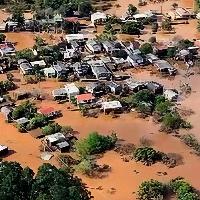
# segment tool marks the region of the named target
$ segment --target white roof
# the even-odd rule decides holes
[[[73,83],[69,83],[71,84],[67,84],[64,86],[68,94],[79,94],[79,90],[77,86]]]
[[[102,19],[106,19],[107,17],[108,16],[104,13],[100,12],[95,12],[97,13],[93,13],[91,16],[91,21],[94,25],[95,20]]]
[[[46,66],[46,64],[44,60],[42,60],[38,61],[30,62],[30,63],[32,66],[37,65],[42,66]]]
[[[6,149],[8,149],[8,147],[4,145],[0,145],[0,151],[2,151]]]
[[[45,137],[50,143],[52,143],[66,138],[65,137],[62,133],[54,133],[56,134],[49,135]]]
[[[136,19],[143,18],[147,18],[147,15],[145,14],[136,14],[132,16]]]
[[[178,93],[171,89],[168,89],[164,91],[164,95],[170,97],[170,98],[178,95]]]
[[[84,40],[82,39],[87,38],[82,34],[67,34],[65,37],[65,39],[69,42],[73,41],[74,40]]]
[[[107,109],[112,109],[121,108],[122,106],[120,102],[118,101],[112,101],[108,102],[102,102],[102,108],[106,110]]]
[[[44,68],[43,70],[45,74],[51,74],[49,73],[54,74],[55,73],[55,69],[52,67],[48,67],[50,68]]]

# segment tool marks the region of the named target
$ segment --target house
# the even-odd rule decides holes
[[[62,52],[64,56],[64,59],[69,59],[78,58],[80,55],[79,51],[78,51],[74,49],[67,49],[63,52]]]
[[[159,94],[163,94],[163,86],[160,84],[156,82],[150,81],[152,82],[148,82],[144,85],[146,85],[148,90],[157,95]]]
[[[68,72],[68,70],[65,66],[65,65],[61,63],[56,63],[58,64],[53,65],[53,69],[55,70],[55,74],[57,78],[65,76],[67,76]]]
[[[109,91],[110,93],[110,89],[105,83],[93,82],[95,83],[91,83],[87,85],[86,86],[86,90],[88,93],[92,93],[95,97],[99,97],[103,95],[108,93]]]
[[[147,87],[144,82],[142,82],[136,81],[132,79],[129,79],[125,81],[125,85],[127,85],[130,91],[137,92],[141,90],[148,88]]]
[[[99,24],[104,24],[106,22],[107,16],[105,13],[100,12],[96,12],[96,13],[91,14],[91,19],[92,25]]]
[[[76,96],[77,103],[78,105],[89,104],[94,102],[95,98],[91,93],[87,93],[85,94],[81,94]]]
[[[52,95],[55,101],[56,100],[63,100],[67,98],[68,94],[67,95],[67,90],[64,88],[58,88],[60,89],[56,89],[52,91]]]
[[[70,147],[68,142],[67,141],[65,136],[61,133],[54,133],[56,134],[49,135],[45,137],[45,142],[46,142],[48,146],[52,147],[56,147],[61,153],[69,151],[69,149]]]
[[[48,67],[50,68],[45,68],[43,69],[44,75],[48,78],[55,78],[56,76],[56,70],[52,67]]]
[[[111,54],[120,50],[119,47],[121,47],[121,44],[117,42],[113,41],[103,41],[102,44],[103,47],[107,53]]]
[[[82,41],[87,39],[87,37],[83,34],[67,34],[65,37],[66,41],[69,43],[71,43],[73,41],[77,41],[82,40]]]
[[[140,51],[139,50],[137,51],[130,51],[128,54],[127,61],[134,67],[136,67],[144,64],[144,60],[142,56],[141,55]]]
[[[175,9],[175,13],[181,18],[184,19],[188,19],[191,15],[191,13],[184,8],[180,7],[179,7]]]
[[[175,75],[177,73],[177,69],[176,69],[170,65],[167,61],[163,60],[158,60],[154,62],[154,66],[156,67],[158,71],[162,73],[166,73],[170,75]]]
[[[33,69],[31,65],[29,64],[31,63],[27,63],[23,62],[24,63],[21,63],[19,67],[20,69],[20,73],[24,75],[29,75],[33,74]]]
[[[172,89],[168,89],[166,90],[165,90],[163,94],[164,94],[164,97],[170,101],[177,101],[178,97],[179,96],[177,91]]]
[[[41,108],[36,112],[43,115],[44,115],[48,117],[57,117],[61,115],[61,111],[55,110],[54,108],[50,107],[44,107],[46,108]]]
[[[87,44],[85,45],[87,50],[90,52],[95,53],[93,54],[97,53],[100,53],[102,51],[102,47],[100,43],[95,40],[89,40],[85,43]]]
[[[107,85],[110,89],[112,93],[113,93],[117,95],[119,95],[122,91],[122,86],[114,82],[108,82]]]
[[[79,78],[82,77],[86,76],[87,75],[90,68],[90,67],[87,63],[83,62],[79,63],[81,62],[77,62],[71,65],[71,66],[73,69],[75,73]]]
[[[37,66],[39,66],[41,68],[45,68],[46,66],[46,64],[44,60],[40,60],[38,61],[30,62],[30,63],[32,67]]]
[[[79,90],[77,86],[73,83],[69,83],[71,84],[67,84],[64,86],[66,90],[68,98],[69,98],[69,102],[72,97],[76,97],[76,95],[79,95]]]
[[[0,145],[0,156],[6,156],[4,155],[8,154],[9,151],[7,146],[3,145]]]
[[[112,76],[112,73],[110,72],[102,61],[98,61],[99,60],[95,61],[88,61],[88,63],[90,66],[94,75],[95,75],[96,79],[101,80],[110,80]]]
[[[160,59],[155,55],[150,53],[146,55],[146,58],[149,63],[152,64],[156,61]]]
[[[120,102],[118,101],[111,101],[107,102],[102,102],[102,108],[105,114],[111,111],[120,111],[122,108],[122,106]]]

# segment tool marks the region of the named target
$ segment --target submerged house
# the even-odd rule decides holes
[[[156,67],[158,71],[162,73],[166,73],[170,75],[175,75],[177,73],[177,69],[176,69],[170,65],[167,61],[163,60],[158,60],[154,62],[154,66]]]
[[[31,63],[26,62],[22,62],[24,63],[21,63],[19,67],[20,69],[20,73],[23,75],[31,75],[33,72],[33,67],[29,64]]]
[[[140,66],[144,64],[144,60],[143,57],[142,57],[140,52],[138,51],[132,51],[134,52],[130,51],[128,54],[127,61],[134,67]]]
[[[58,88],[60,89],[56,89],[52,91],[52,95],[55,101],[56,100],[63,100],[67,98],[68,94],[66,89],[64,88]]]
[[[142,82],[136,81],[132,79],[129,79],[125,81],[125,85],[127,85],[130,91],[135,92],[137,92],[144,89],[147,89],[147,87],[144,82]]]
[[[87,41],[85,46],[88,51],[92,53],[101,53],[102,49],[102,45],[98,42],[95,40],[89,40]]]
[[[95,75],[96,79],[101,80],[110,80],[112,76],[112,74],[107,68],[105,64],[101,61],[97,61],[99,60],[95,61],[89,61],[88,63],[90,66],[94,75]]]
[[[164,94],[164,97],[170,101],[177,101],[179,95],[177,91],[172,89],[169,89],[165,90],[163,94]]]
[[[95,98],[91,93],[87,93],[85,94],[81,94],[76,96],[77,104],[77,105],[81,105],[93,103],[95,99]]]
[[[102,102],[102,110],[103,110],[105,114],[110,112],[113,111],[121,111],[122,107],[121,103],[118,101],[110,101],[108,102]]]
[[[160,84],[156,82],[150,81],[152,82],[148,82],[144,85],[146,85],[148,90],[157,95],[159,94],[163,94],[163,86]]]
[[[122,91],[122,86],[112,81],[113,82],[108,82],[107,85],[110,89],[113,94],[119,95]]]
[[[75,96],[79,95],[79,92],[80,94],[78,87],[73,83],[69,83],[71,84],[67,84],[64,86],[67,93],[67,95],[69,99],[69,102],[72,97],[77,97]]]

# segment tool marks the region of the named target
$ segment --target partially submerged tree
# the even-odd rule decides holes
[[[131,17],[132,16],[135,14],[136,14],[137,10],[137,7],[136,7],[131,4],[129,4],[128,7],[128,13]]]
[[[140,50],[142,54],[146,54],[153,53],[153,48],[151,44],[149,43],[145,43],[141,45]]]

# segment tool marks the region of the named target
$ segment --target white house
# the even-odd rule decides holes
[[[30,63],[32,66],[33,68],[36,64],[37,65],[42,68],[43,68],[47,65],[46,64],[44,60],[40,60],[38,61],[30,62]]]
[[[91,21],[93,25],[98,21],[105,22],[107,18],[107,15],[105,13],[101,12],[96,12],[97,13],[93,13],[91,16]]]
[[[64,86],[67,92],[67,94],[70,102],[71,97],[76,97],[74,96],[79,95],[79,90],[77,86],[73,83],[69,83],[71,84],[67,84]]]

